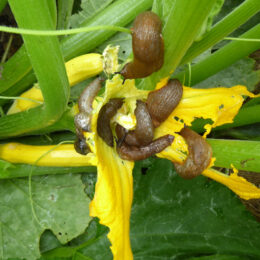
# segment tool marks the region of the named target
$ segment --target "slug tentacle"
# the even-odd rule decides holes
[[[199,175],[207,168],[210,163],[212,155],[212,150],[210,146],[203,137],[198,134],[190,129],[188,128],[183,128],[180,133],[185,139],[188,145],[188,149],[189,153],[188,157],[182,165],[175,163],[174,164],[176,170],[178,174],[182,177],[186,179],[190,179],[195,177]]]
[[[97,130],[98,134],[106,143],[108,145],[112,147],[113,147],[113,136],[112,131],[110,125],[110,121],[112,117],[116,114],[117,110],[121,107],[123,103],[123,99],[119,98],[115,98],[110,100],[109,101],[109,102],[102,107],[99,113],[97,123]]]
[[[153,91],[148,94],[147,102],[147,106],[155,127],[157,127],[164,121],[165,121],[175,108],[176,108],[180,101],[182,97],[183,92],[183,88],[182,85],[179,80],[175,79],[171,80],[169,80],[169,81],[165,86],[160,89]]]
[[[155,154],[160,152],[170,145],[173,142],[174,138],[172,135],[165,135],[153,141],[149,144],[145,146],[139,147],[134,146],[130,146],[123,142],[121,146],[117,146],[117,151],[120,157],[125,160],[130,160],[134,161],[141,160],[145,159]]]
[[[126,64],[123,68],[120,73],[125,79],[143,78],[148,76],[154,72],[159,70],[162,66],[164,61],[164,44],[163,39],[161,34],[162,28],[162,24],[160,18],[153,12],[148,11],[140,14],[136,17],[132,31],[132,46],[133,50],[134,58],[132,62]]]

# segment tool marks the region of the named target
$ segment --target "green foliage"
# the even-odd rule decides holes
[[[165,62],[162,69],[150,77],[139,81],[139,87],[145,89],[153,89],[157,81],[163,77],[170,75],[170,71],[175,70],[178,78],[197,87],[230,86],[238,84],[246,85],[252,91],[260,80],[259,71],[253,71],[254,61],[246,57],[253,51],[260,48],[259,42],[231,42],[227,44],[221,40],[229,35],[247,38],[260,38],[259,16],[260,4],[259,0],[226,0],[220,12],[216,15],[224,1],[191,0],[100,0],[64,1],[60,0],[58,4],[57,28],[103,25],[114,25],[131,27],[132,21],[137,14],[151,8],[160,16],[163,22],[163,34],[165,45]],[[173,166],[169,161],[151,158],[136,164],[134,171],[134,199],[131,218],[131,241],[135,259],[188,259],[217,260],[260,259],[259,224],[245,209],[237,197],[225,187],[203,177],[187,181],[177,176]],[[26,165],[18,165],[0,160],[0,224],[0,259],[20,260],[24,258],[45,260],[58,259],[107,260],[112,259],[109,242],[107,238],[108,229],[100,224],[97,219],[90,220],[88,206],[95,192],[96,173],[95,167],[41,167]],[[11,116],[0,117],[0,137],[6,141],[17,141],[30,144],[51,144],[73,139],[74,135],[68,134],[65,130],[74,131],[73,118],[68,101],[75,102],[87,81],[79,84],[69,92],[63,61],[94,50],[101,53],[108,44],[120,45],[119,58],[122,64],[131,54],[131,35],[102,30],[61,37],[59,42],[57,37],[24,36],[25,44],[3,66],[3,72],[0,78],[0,95],[16,96],[32,85],[37,77],[44,95],[45,106]],[[239,168],[259,172],[259,119],[260,107],[257,103],[242,109],[232,125],[226,125],[214,130],[213,136],[218,137],[229,136],[253,141],[209,140],[213,148],[217,166],[228,167],[233,163]],[[54,29],[56,21],[56,1],[30,1],[10,0],[9,3],[20,28]],[[32,173],[32,192],[29,193],[28,179],[16,178],[30,175]],[[242,128],[229,128],[253,123],[257,124]],[[192,62],[190,79],[187,63]],[[6,1],[0,0],[0,10]],[[51,134],[56,131],[62,131],[60,135]],[[30,136],[16,139],[21,134]],[[31,133],[40,135],[31,138]],[[214,18],[213,27],[209,26]],[[196,130],[202,130],[200,124]],[[80,8],[75,8],[80,2]],[[1,100],[0,104],[7,102]]]
[[[80,8],[81,10],[74,14],[70,17],[70,21],[71,27],[75,28],[80,26],[82,22],[83,23],[84,23],[95,17],[96,15],[114,1],[112,0],[94,0],[96,1],[90,0],[81,0]]]
[[[45,176],[32,178],[32,194],[30,195],[28,189],[28,179],[5,180],[0,182],[0,228],[1,232],[0,249],[0,253],[1,259],[5,259],[14,257],[25,258],[32,260],[40,257],[39,244],[39,239],[44,230],[51,229],[61,243],[65,243],[78,236],[87,227],[90,220],[88,205],[90,201],[84,192],[84,188],[79,175],[73,175],[69,174],[67,175]],[[32,212],[32,205],[34,209]]]
[[[203,81],[202,81],[194,86],[196,88],[207,88],[221,86],[227,87],[231,87],[235,85],[243,85],[247,86],[248,90],[253,91],[255,90],[255,86],[256,86],[260,79],[260,71],[254,71],[253,68],[254,70],[255,61],[249,58],[243,58],[227,68],[217,73]],[[191,76],[192,78],[192,73]]]
[[[219,184],[202,177],[191,180],[185,180],[179,177],[174,170],[172,163],[163,159],[150,159],[136,164],[134,170],[134,198],[131,216],[131,240],[134,258],[139,260],[154,259],[218,259],[222,260],[255,259],[260,258],[259,245],[259,225],[231,191]],[[95,231],[95,240],[88,239],[89,243],[85,241],[89,229],[98,230],[97,221],[93,221],[83,236],[78,240],[72,241],[72,248],[81,247],[80,252],[91,259],[95,260],[112,259],[109,253],[109,246],[104,235],[104,230],[99,233]],[[60,257],[67,247],[45,253],[44,255]]]

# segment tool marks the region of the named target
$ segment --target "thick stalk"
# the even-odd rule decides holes
[[[226,68],[242,58],[249,55],[251,53],[260,48],[260,42],[233,41],[217,51],[205,59],[195,65],[191,66],[191,79],[189,76],[189,70],[187,69],[180,73],[179,73],[173,77],[177,78],[187,86],[190,81],[191,86],[195,85],[200,82],[222,70]],[[244,34],[239,37],[243,38],[260,38],[260,24],[258,24]]]
[[[246,0],[229,14],[216,24],[213,27],[210,31],[206,33],[200,41],[194,42],[185,55],[181,61],[181,65],[185,64],[191,61],[196,57],[221,40],[243,24],[254,15],[259,12],[260,8],[260,0]]]
[[[237,169],[242,170],[251,171],[260,173],[260,141],[248,141],[234,140],[212,139],[206,139],[212,147],[213,151],[213,156],[216,157],[215,166],[227,168],[231,168],[232,163]]]
[[[44,106],[33,109],[24,113],[20,113],[4,117],[0,119],[0,138],[22,134],[28,131],[35,130],[50,125],[60,118],[67,106],[67,102],[69,97],[69,87],[64,64],[57,37],[48,37],[30,36],[28,35],[23,37],[25,44],[28,53],[42,92],[45,101]],[[44,1],[39,1],[27,0],[23,1],[15,0],[10,0],[9,3],[19,27],[43,30],[53,29],[53,21],[47,3]]]

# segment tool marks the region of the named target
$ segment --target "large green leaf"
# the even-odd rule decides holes
[[[32,196],[30,197],[28,190],[28,179],[4,180],[0,181],[0,259],[17,258],[23,258],[31,260],[40,257],[39,244],[40,237],[44,230],[49,229],[55,234],[61,243],[66,243],[84,232],[90,221],[88,204],[89,200],[84,191],[84,187],[79,175],[69,175],[36,177],[32,179]],[[33,205],[36,216],[34,215],[31,206],[31,198],[33,201]]]
[[[77,13],[71,16],[70,21],[71,27],[75,28],[80,26],[81,23],[91,19],[92,18],[99,12],[108,6],[114,0],[94,0],[96,1],[90,0],[81,0],[81,5],[80,3],[81,10]]]
[[[221,185],[202,176],[192,180],[184,180],[177,175],[171,162],[163,159],[151,159],[136,163],[134,170],[134,198],[131,217],[131,242],[135,260],[172,259],[217,259],[221,260],[260,259],[260,225],[250,214],[233,192]],[[110,260],[109,245],[103,229],[95,220],[80,239],[76,239],[71,245],[74,250],[72,256],[80,253],[93,260]],[[48,257],[66,257],[66,247],[48,252]],[[94,180],[92,175],[89,185]],[[67,247],[70,251],[72,247]]]
[[[134,174],[134,184],[135,188],[134,199],[131,218],[131,240],[135,259],[186,259],[190,256],[224,254],[246,256],[250,256],[254,259],[259,259],[260,255],[259,245],[260,247],[260,225],[245,209],[241,203],[231,191],[219,184],[202,177],[191,180],[184,180],[177,176],[170,161],[160,159],[156,159],[145,174],[142,174],[142,165],[138,165],[135,169]]]
[[[255,62],[253,59],[247,58],[243,58],[235,63],[229,67],[221,71],[214,75],[199,83],[194,86],[196,88],[205,88],[216,87],[220,86],[231,87],[235,85],[245,85],[248,89],[248,90],[252,91],[254,90],[256,85],[260,80],[260,70],[256,71],[253,70]]]

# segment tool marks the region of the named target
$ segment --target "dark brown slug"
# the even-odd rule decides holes
[[[91,121],[92,105],[93,101],[101,87],[101,82],[102,84],[103,80],[104,79],[98,78],[93,81],[85,88],[81,94],[79,99],[78,102],[79,113],[75,116],[74,121],[76,128],[80,129],[87,132],[91,131]]]
[[[148,110],[151,116],[154,126],[157,127],[164,121],[165,121],[175,108],[176,108],[180,101],[182,97],[183,92],[183,88],[182,85],[179,80],[175,79],[171,80],[169,80],[167,84],[163,87],[160,89],[153,91],[148,94],[147,103]]]
[[[130,146],[123,142],[121,146],[117,145],[117,151],[120,157],[125,160],[129,160],[133,161],[142,160],[147,158],[155,154],[160,152],[170,145],[173,141],[174,140],[174,136],[170,135],[165,135],[153,141],[149,144],[145,146],[139,147],[134,146]]]
[[[149,144],[153,139],[154,134],[154,130],[152,120],[146,105],[145,103],[139,100],[138,99],[135,111],[136,121],[136,129],[127,133],[125,139],[126,144],[131,145],[140,146],[144,146]]]
[[[90,152],[90,148],[88,146],[86,142],[86,139],[85,138],[81,139],[77,137],[75,142],[74,143],[74,149],[75,149],[77,153],[84,155],[88,154]]]
[[[185,164],[179,165],[181,164],[174,163],[175,168],[178,174],[185,179],[190,179],[195,177],[201,174],[208,166],[210,162],[212,155],[212,150],[210,146],[203,137],[198,134],[190,129],[188,128],[183,128],[180,133],[183,138],[184,138],[188,145],[188,148],[189,154],[187,158],[184,163]]]
[[[162,66],[164,61],[164,44],[163,39],[161,34],[162,28],[162,23],[159,17],[153,12],[148,11],[140,14],[135,19],[132,31],[132,45],[134,58],[132,62],[126,64],[123,68],[120,73],[125,79],[131,79],[147,77],[154,72],[159,70]]]
[[[97,130],[98,134],[106,143],[108,145],[112,147],[113,147],[113,136],[112,131],[110,127],[110,121],[112,117],[116,114],[117,110],[121,107],[123,103],[123,99],[119,98],[115,98],[110,100],[109,101],[109,102],[102,107],[99,113],[97,123]]]

